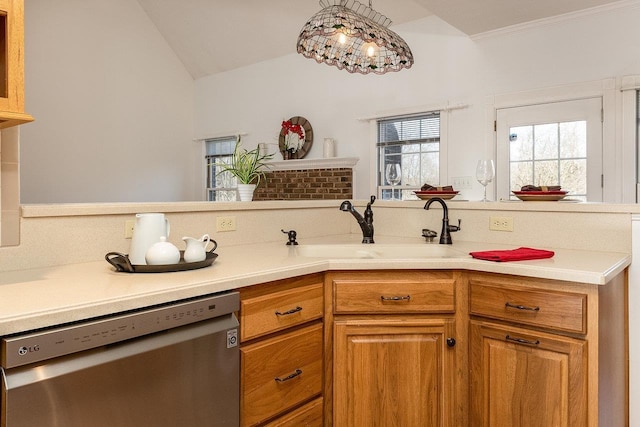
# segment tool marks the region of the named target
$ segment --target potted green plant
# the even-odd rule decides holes
[[[260,152],[259,148],[248,150],[241,147],[241,138],[238,134],[234,151],[231,157],[230,163],[220,163],[216,164],[222,169],[218,173],[228,172],[237,178],[238,184],[238,192],[241,201],[251,201],[253,198],[253,192],[265,175],[265,171],[270,165],[266,162],[273,158],[274,154],[264,154]]]

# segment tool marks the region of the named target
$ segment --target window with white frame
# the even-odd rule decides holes
[[[506,199],[514,199],[512,192],[526,185],[545,186],[560,186],[568,192],[571,199],[582,201],[602,201],[602,182],[603,178],[602,165],[602,101],[600,97],[589,98],[501,109],[497,110],[497,166],[498,192],[500,197]]]
[[[587,165],[586,120],[575,121],[546,123],[512,127],[509,134],[510,146],[510,188],[519,189],[524,186],[534,183],[541,185],[559,185],[565,189],[571,190],[571,197],[575,199],[586,200]]]
[[[208,201],[233,201],[237,200],[237,181],[235,177],[228,172],[221,172],[220,164],[224,163],[228,164],[231,160],[231,156],[234,151],[236,143],[236,136],[230,136],[228,137],[215,138],[205,140],[205,156],[206,178],[206,192]]]
[[[440,112],[430,112],[424,114],[377,120],[378,169],[377,178],[378,198],[385,200],[406,200],[417,199],[413,191],[420,189],[425,182],[436,186],[440,180]]]

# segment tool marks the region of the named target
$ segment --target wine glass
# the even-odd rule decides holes
[[[397,163],[386,164],[385,176],[387,183],[392,186],[392,199],[395,199],[394,194],[394,187],[400,183],[402,175],[401,169],[401,165]]]
[[[487,198],[487,185],[492,182],[495,176],[495,172],[494,161],[488,159],[478,160],[476,171],[476,177],[478,181],[484,188],[484,196],[482,200],[484,202],[490,201]]]

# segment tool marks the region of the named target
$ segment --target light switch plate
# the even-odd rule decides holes
[[[126,220],[125,223],[125,239],[130,239],[132,238],[135,221],[136,220]]]

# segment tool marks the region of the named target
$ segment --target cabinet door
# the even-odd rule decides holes
[[[24,7],[23,0],[0,0],[0,129],[32,121],[34,118],[24,112]]]
[[[570,427],[587,426],[587,384],[586,341],[514,327],[470,321],[471,411],[471,426],[494,427],[510,426],[515,427]]]
[[[334,324],[334,426],[419,426],[423,427],[456,425],[451,418],[453,407],[454,352],[457,348],[447,346],[447,338],[453,337],[453,320],[400,320],[383,318],[371,320],[338,320]]]

